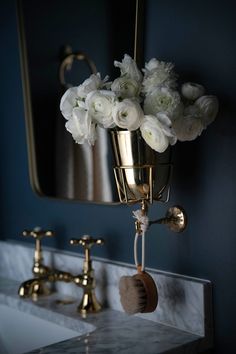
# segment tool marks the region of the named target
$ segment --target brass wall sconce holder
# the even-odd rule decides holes
[[[165,217],[154,220],[149,220],[148,223],[148,229],[151,225],[158,224],[162,224],[167,225],[167,226],[170,230],[174,232],[179,233],[183,232],[186,228],[188,222],[187,215],[183,207],[177,205],[169,208],[166,213]],[[143,215],[147,215],[148,211],[148,205],[147,203],[144,199],[141,203],[141,208]],[[135,225],[136,231],[139,234],[143,233],[142,232],[142,225],[141,221],[137,220],[136,219]]]
[[[141,203],[141,208],[142,214],[147,216],[148,208],[148,204],[151,204],[155,201],[163,202],[165,203],[169,201],[170,191],[170,181],[172,173],[171,152],[169,148],[163,153],[158,153],[151,149],[144,141],[138,131],[111,131],[112,144],[115,160],[115,166],[113,169],[120,202],[124,204],[131,205],[137,203]],[[166,224],[170,230],[178,233],[184,231],[187,225],[187,214],[181,206],[173,206],[167,210],[165,217],[149,222],[149,226],[156,224]],[[141,231],[141,224],[137,228]]]

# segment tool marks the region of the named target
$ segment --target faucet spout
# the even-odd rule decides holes
[[[46,286],[44,282],[45,280],[42,278],[33,278],[22,283],[19,288],[18,293],[20,297],[29,298],[27,297],[32,297],[33,300],[35,300],[39,297],[37,296],[48,295],[51,293],[49,289]]]
[[[50,283],[58,281],[71,282],[73,278],[73,276],[69,273],[56,270],[50,270],[50,268],[47,268],[48,274],[45,275],[40,277],[30,279],[22,283],[19,288],[18,293],[20,297],[25,297],[23,298],[31,297],[35,300],[36,299],[41,295],[48,295],[51,293],[50,289],[46,287],[46,283],[50,282]]]

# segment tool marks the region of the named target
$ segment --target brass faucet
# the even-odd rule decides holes
[[[35,278],[23,282],[19,288],[18,293],[20,297],[32,297],[33,300],[37,300],[38,297],[44,295],[49,295],[51,292],[45,283],[59,281],[70,282],[74,282],[75,284],[83,289],[83,296],[79,306],[78,307],[78,311],[83,314],[90,312],[96,312],[100,310],[101,306],[98,301],[95,294],[95,288],[96,284],[95,280],[94,271],[92,267],[92,262],[90,256],[90,250],[93,245],[101,245],[105,242],[102,238],[98,239],[94,239],[89,236],[84,236],[79,239],[70,239],[70,245],[82,245],[85,251],[85,257],[83,265],[83,270],[82,274],[76,275],[72,275],[71,273],[62,271],[48,267],[43,264],[43,259],[41,247],[41,241],[42,237],[51,237],[55,234],[51,231],[46,231],[36,228],[31,231],[26,230],[23,232],[23,236],[30,236],[35,238],[36,242],[34,257],[34,261],[32,270]]]

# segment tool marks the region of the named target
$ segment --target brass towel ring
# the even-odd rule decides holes
[[[59,80],[62,86],[70,87],[74,85],[71,84],[66,82],[65,77],[65,70],[70,71],[72,67],[74,60],[82,61],[84,60],[88,66],[91,71],[91,73],[95,74],[97,73],[97,69],[94,63],[85,53],[81,52],[72,52],[65,56],[65,57],[62,61],[59,68]]]

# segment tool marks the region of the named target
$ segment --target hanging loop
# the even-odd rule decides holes
[[[136,219],[135,223],[136,231],[134,242],[134,259],[138,272],[146,270],[145,269],[145,234],[148,228],[149,224],[149,220],[147,214],[147,204],[145,200],[143,200],[142,203],[142,208],[133,212],[134,218]],[[141,244],[141,265],[138,261],[138,240],[141,238],[142,243]]]
[[[145,269],[145,232],[141,233],[143,234],[136,233],[135,235],[134,244],[134,259],[137,270],[140,272],[141,269],[142,273]],[[138,238],[139,240],[141,236],[142,240],[141,263],[138,260]]]

